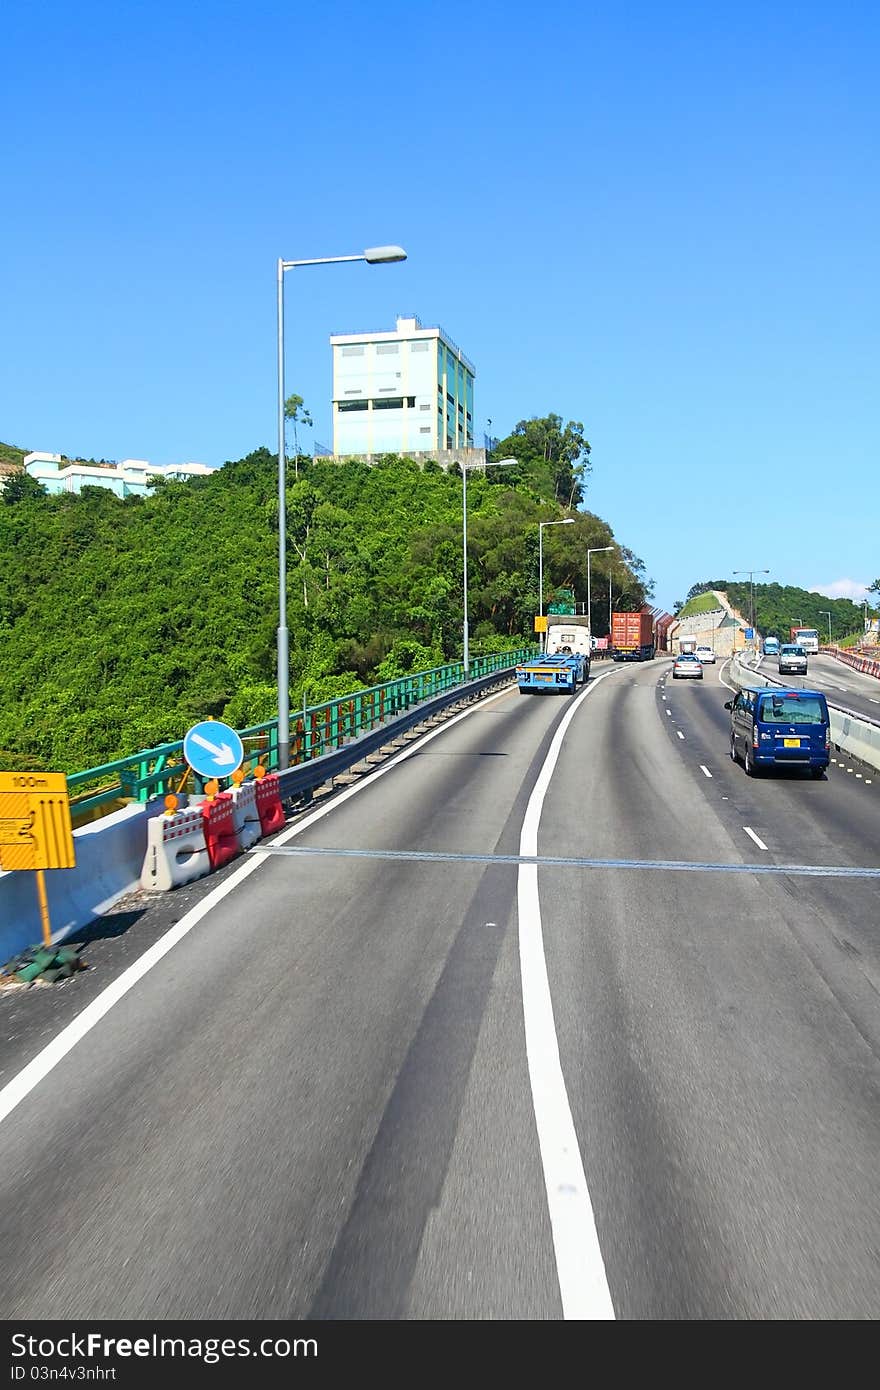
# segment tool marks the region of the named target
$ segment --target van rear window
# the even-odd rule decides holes
[[[762,696],[758,717],[762,722],[805,723],[827,723],[827,714],[824,700],[814,695],[774,695]]]

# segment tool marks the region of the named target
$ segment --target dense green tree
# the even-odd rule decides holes
[[[191,723],[212,714],[242,729],[275,716],[278,549],[277,457],[262,448],[204,478],[165,481],[144,498],[118,499],[107,489],[86,488],[81,495],[48,495],[36,484],[0,504],[0,747],[4,766],[38,766],[74,771],[180,738]],[[461,477],[390,455],[373,465],[304,459],[298,479],[291,470],[286,496],[291,701],[294,708],[460,657],[462,636]],[[538,522],[561,516],[550,494],[543,499],[516,468],[474,472],[468,481],[469,602],[474,652],[531,641],[538,602]],[[572,511],[576,525],[545,531],[545,578],[547,585],[568,585],[584,603],[586,547],[615,543],[609,524],[590,514]],[[648,593],[642,562],[618,545],[604,568],[594,556],[591,593],[597,617],[607,603],[608,579],[635,604]]]
[[[591,469],[591,446],[584,436],[584,425],[571,420],[564,426],[560,415],[551,414],[545,417],[533,417],[519,422],[510,436],[498,443],[492,452],[495,458],[515,457],[520,462],[519,478],[542,499],[551,499],[564,508],[574,508],[583,501],[584,482]]]

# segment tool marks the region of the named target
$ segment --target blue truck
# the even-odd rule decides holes
[[[553,693],[574,694],[579,683],[587,683],[590,669],[589,657],[581,652],[545,654],[545,655],[517,666],[516,673],[519,693]]]

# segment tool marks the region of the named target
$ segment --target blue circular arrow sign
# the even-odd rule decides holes
[[[225,723],[213,720],[207,720],[192,726],[184,737],[183,750],[185,759],[194,772],[204,778],[227,777],[239,768],[244,758],[243,742],[237,732]]]

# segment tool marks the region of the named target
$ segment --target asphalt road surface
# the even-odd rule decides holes
[[[708,668],[703,682],[674,682],[663,661],[595,670],[585,695],[519,698],[515,688],[477,706],[295,822],[278,839],[194,890],[165,895],[105,946],[100,966],[63,986],[0,1000],[6,1035],[0,1055],[2,1318],[237,1319],[875,1318],[880,1310],[880,955],[877,933],[880,782],[833,766],[822,782],[792,772],[750,779],[729,758],[723,668]]]
[[[880,721],[880,681],[875,677],[858,672],[832,657],[820,654],[808,656],[808,669],[806,677],[779,674],[777,660],[771,657],[762,659],[757,668],[763,675],[794,687],[822,690],[831,704],[844,707],[875,721]]]

